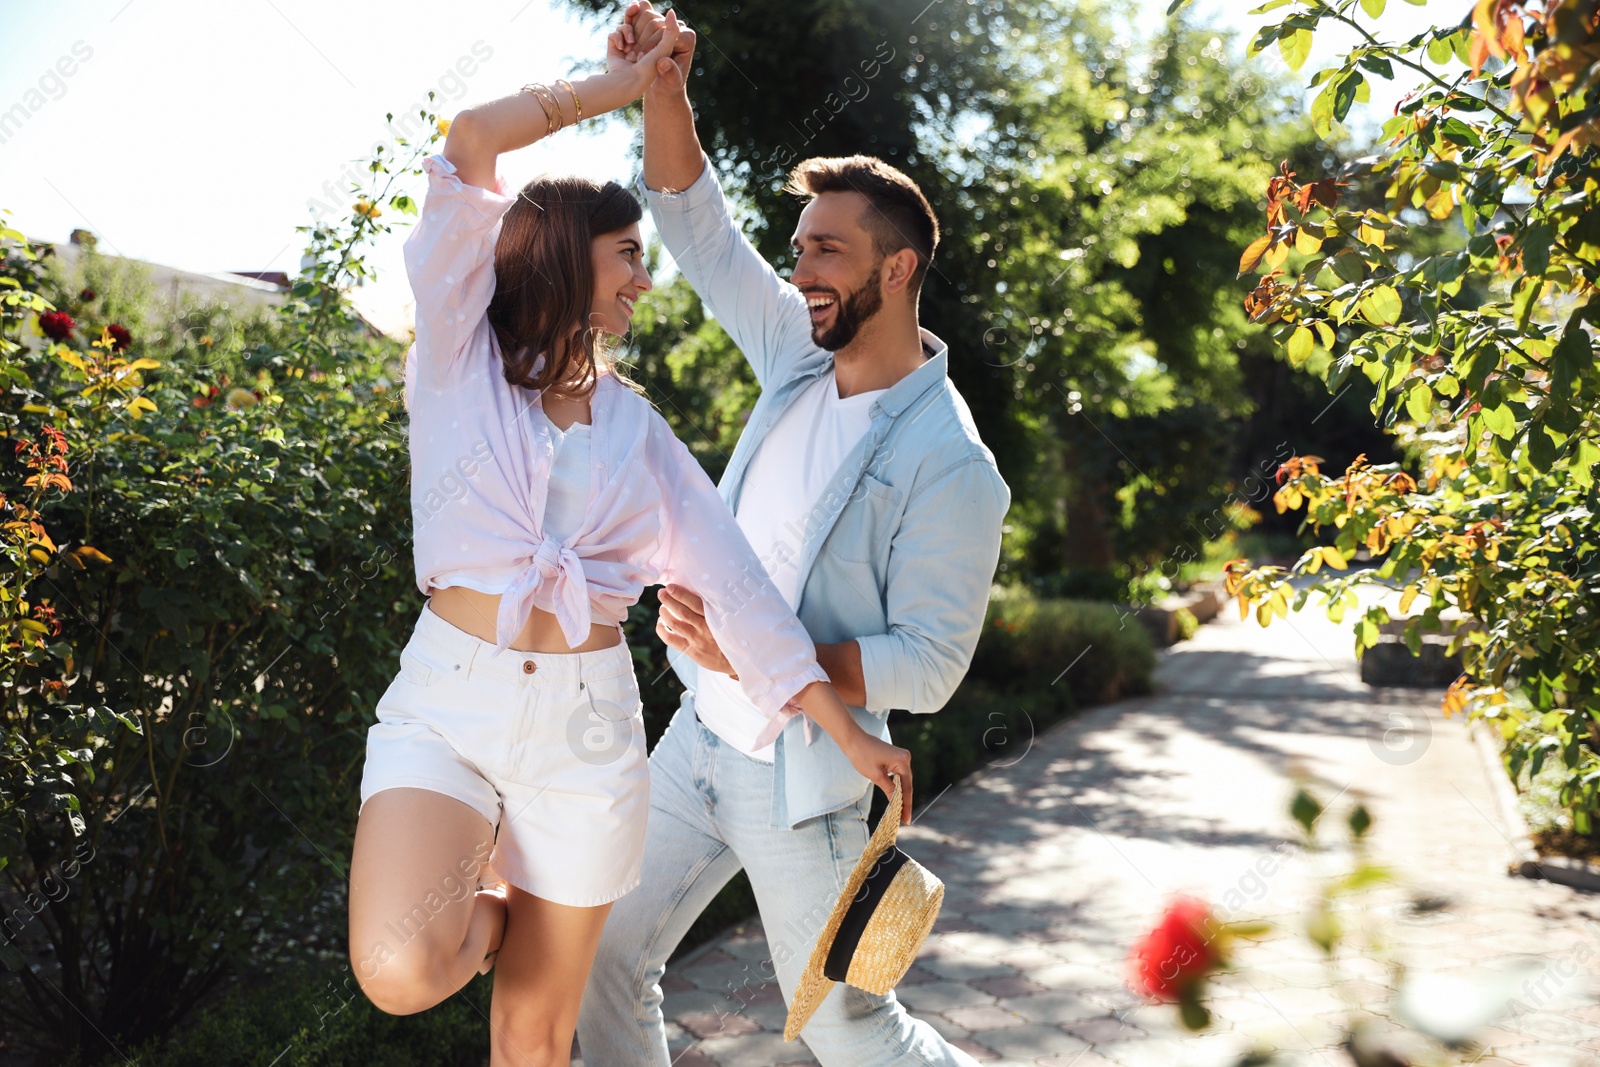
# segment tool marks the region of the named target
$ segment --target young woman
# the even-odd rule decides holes
[[[407,362],[415,558],[419,589],[428,597],[370,730],[350,880],[350,954],[359,984],[376,1006],[399,1015],[429,1008],[493,965],[496,973],[490,1016],[492,1065],[566,1064],[582,990],[610,904],[638,884],[649,792],[638,687],[619,624],[646,584],[674,582],[702,595],[714,631],[750,699],[771,716],[769,738],[802,711],[835,738],[858,770],[889,792],[892,774],[909,775],[909,754],[859,729],[817,665],[813,643],[773,585],[710,481],[656,411],[609,366],[600,338],[627,332],[635,302],[652,284],[641,261],[640,204],[619,184],[541,177],[511,197],[496,176],[497,155],[638,99],[680,40],[675,16],[669,15],[661,43],[634,63],[626,58],[631,38],[613,34],[605,74],[525,90],[459,114],[450,126],[443,153],[425,161],[429,185],[421,217],[404,250],[416,301],[416,341]]]

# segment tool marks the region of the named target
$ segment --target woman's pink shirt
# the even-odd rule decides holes
[[[709,478],[651,403],[609,374],[602,375],[591,400],[591,493],[582,521],[565,542],[543,534],[546,491],[555,444],[537,392],[507,381],[487,310],[495,289],[494,252],[503,214],[514,201],[499,177],[494,191],[462,183],[443,154],[424,160],[429,186],[418,223],[404,244],[405,263],[415,298],[416,341],[407,355],[405,397],[408,410],[415,565],[418,587],[425,596],[438,589],[437,578],[502,596],[496,626],[496,654],[508,647],[535,606],[555,615],[570,646],[582,643],[594,622],[620,624],[647,584],[680,584],[704,598],[709,626],[751,701],[772,717],[761,743],[772,740],[796,709],[787,702],[811,681],[826,681],[810,637],[775,587]]]

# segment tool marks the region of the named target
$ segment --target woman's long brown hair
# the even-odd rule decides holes
[[[594,281],[591,239],[632,225],[642,218],[641,204],[628,190],[614,181],[602,185],[579,177],[541,177],[526,184],[505,213],[495,251],[496,288],[487,313],[500,348],[506,381],[539,391],[553,385],[585,394],[598,378],[601,353],[599,331],[589,324]],[[534,367],[542,353],[546,358],[536,372]]]

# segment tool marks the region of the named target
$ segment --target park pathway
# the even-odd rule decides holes
[[[1024,757],[980,773],[936,799],[900,837],[904,848],[945,880],[948,895],[933,934],[898,994],[911,1010],[985,1063],[1085,1067],[1223,1063],[1256,1041],[1329,1065],[1351,1062],[1334,1048],[1338,1024],[1361,1006],[1383,1010],[1394,981],[1382,966],[1362,960],[1333,977],[1298,927],[1318,880],[1348,868],[1349,854],[1300,850],[1286,811],[1294,762],[1310,771],[1339,819],[1355,796],[1364,798],[1377,822],[1370,836],[1375,857],[1399,872],[1404,887],[1378,889],[1367,900],[1364,917],[1386,929],[1395,957],[1446,982],[1495,972],[1515,974],[1519,1013],[1480,1033],[1479,1066],[1600,1064],[1600,897],[1506,875],[1507,831],[1483,763],[1461,724],[1439,717],[1437,691],[1372,689],[1359,680],[1348,633],[1311,609],[1262,629],[1228,609],[1194,638],[1162,654],[1156,694],[1092,709],[1036,739]],[[758,923],[735,930],[670,968],[664,985],[676,1067],[764,1067],[815,1063],[801,1043],[782,1041],[784,1007],[776,986],[753,979],[768,951]],[[1197,1037],[1178,1028],[1171,1007],[1142,1005],[1122,986],[1128,949],[1178,891],[1227,907],[1226,918],[1268,918],[1286,927],[1279,937],[1238,948],[1241,971],[1218,984],[1214,1030]]]

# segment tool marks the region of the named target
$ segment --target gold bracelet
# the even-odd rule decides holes
[[[562,78],[556,79],[556,85],[564,88],[572,97],[575,109],[575,116],[574,123],[581,121],[582,114],[581,107],[581,102],[574,88],[570,82]]]
[[[521,89],[532,94],[538,102],[545,115],[547,124],[546,136],[552,135],[564,127],[565,122],[561,114],[559,103],[551,90],[542,83],[528,83]]]
[[[554,111],[554,127],[548,130],[547,135],[552,135],[560,131],[567,124],[562,111],[559,100],[554,91],[547,85],[539,82],[539,89],[542,99],[547,102],[549,108]]]
[[[547,129],[547,135],[552,127],[552,121],[549,112],[549,108],[537,91],[536,87],[536,83],[528,83],[521,87],[521,92],[527,92],[535,98],[539,105],[546,119]]]

